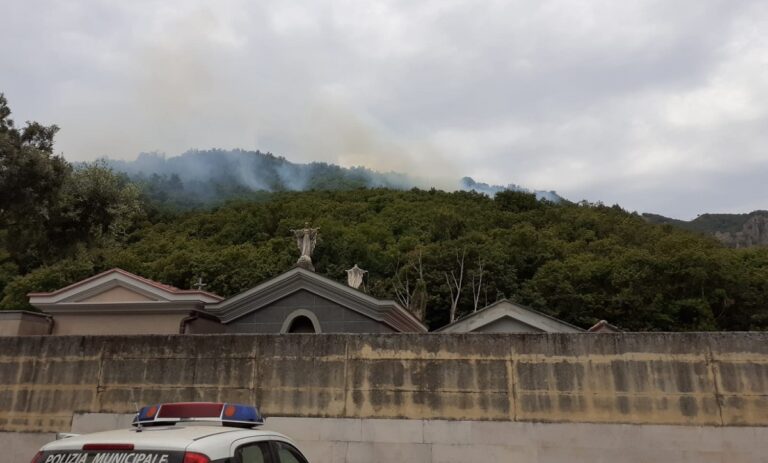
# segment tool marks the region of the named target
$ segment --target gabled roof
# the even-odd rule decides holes
[[[436,332],[451,333],[465,333],[472,332],[505,318],[510,318],[518,322],[531,327],[533,331],[538,331],[555,333],[566,332],[583,332],[583,329],[548,315],[505,299],[503,299],[489,305],[484,308],[460,318],[452,323],[435,330]]]
[[[599,333],[619,333],[623,331],[615,326],[609,323],[605,320],[601,320],[587,330],[588,332]]]
[[[376,299],[360,291],[302,268],[297,267],[217,304],[210,304],[205,308],[208,312],[216,315],[226,324],[255,311],[300,290],[305,290],[335,302],[351,310],[388,325],[399,332],[426,332],[427,328],[412,314],[394,301]]]
[[[118,268],[114,268],[52,292],[37,292],[29,293],[30,303],[34,306],[47,311],[51,310],[84,308],[91,309],[100,308],[104,310],[117,310],[124,309],[130,306],[139,306],[143,309],[153,310],[161,306],[170,307],[176,305],[188,307],[192,304],[201,308],[207,303],[215,303],[224,299],[216,294],[198,290],[184,290],[139,276]],[[119,290],[134,296],[134,300],[114,302],[97,300],[97,296]]]

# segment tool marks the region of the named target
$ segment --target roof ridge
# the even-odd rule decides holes
[[[561,319],[525,305],[506,298],[502,298],[482,308],[467,314],[435,330],[435,332],[440,331],[460,322],[467,320],[482,312],[489,310],[505,302],[511,305],[557,322],[571,327],[580,331],[586,331],[579,327]]]
[[[30,292],[26,296],[49,296],[59,294],[77,287],[97,279],[108,275],[111,273],[118,273],[122,275],[139,281],[162,290],[175,294],[198,294],[205,295],[222,300],[225,299],[221,296],[207,291],[191,289],[183,289],[138,275],[118,267],[114,267],[110,269],[71,284],[56,290],[48,292]]]

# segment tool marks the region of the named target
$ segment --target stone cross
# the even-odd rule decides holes
[[[201,290],[208,285],[204,283],[202,277],[199,277],[197,282],[193,285],[196,289],[200,291]]]

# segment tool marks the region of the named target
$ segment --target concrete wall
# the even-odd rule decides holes
[[[504,463],[583,463],[606,462],[641,463],[655,462],[668,463],[764,463],[768,461],[768,427],[690,427],[686,426],[553,423],[379,419],[269,417],[265,427],[292,436],[312,463],[468,463],[481,462]],[[11,449],[12,459],[3,459],[3,463],[26,463],[45,439],[53,439],[53,435],[0,433],[0,448]],[[133,414],[76,414],[73,418],[71,432],[84,433],[129,427]]]
[[[301,290],[292,294],[269,305],[261,308],[234,321],[227,325],[227,331],[234,333],[280,333],[284,322],[296,309],[303,309],[312,312],[318,319],[322,333],[390,333],[394,331],[391,327],[327,299],[305,290]]]
[[[615,334],[328,335],[68,336],[0,337],[0,432],[0,448],[22,456],[25,463],[38,443],[51,438],[51,432],[66,432],[86,426],[111,428],[123,423],[107,414],[133,413],[134,404],[195,400],[227,401],[259,404],[268,417],[268,426],[296,437],[317,463],[370,461],[427,462],[477,461],[564,462],[585,461],[768,462],[768,333],[658,334]]]
[[[6,311],[0,310],[0,336],[14,336],[41,335],[48,334],[50,327],[50,319],[42,314],[24,311]]]
[[[56,433],[30,433],[0,432],[0,449],[2,449],[2,463],[29,463],[39,448],[49,442],[53,441],[56,437]]]
[[[119,313],[115,314],[105,313],[55,313],[54,334],[61,336],[68,335],[99,334],[122,335],[153,334],[177,334],[182,319],[188,316],[188,312],[179,312],[177,313],[154,314],[142,313],[131,314]]]
[[[594,334],[340,335],[263,335],[0,337],[0,431],[49,432],[68,431],[73,412],[132,413],[134,403],[196,400],[228,401],[259,404],[267,415],[280,416],[352,418],[385,418],[694,425],[707,426],[768,426],[768,333],[666,334]]]
[[[768,463],[768,428],[698,427],[675,426],[537,423],[470,421],[291,418],[273,418],[267,420],[267,427],[292,436],[313,463],[593,463],[606,462],[637,463]]]
[[[5,317],[0,319],[0,336],[15,336],[20,334],[20,330],[22,321],[16,318],[9,318]],[[44,333],[38,333],[41,334],[46,334]]]
[[[220,323],[217,319],[212,319],[203,317],[199,317],[187,322],[185,326],[185,334],[216,334],[226,332],[226,326]]]

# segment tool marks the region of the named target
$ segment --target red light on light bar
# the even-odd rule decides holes
[[[148,418],[152,418],[157,412],[157,406],[152,406],[146,411],[146,415]]]
[[[173,404],[166,404],[162,405],[158,414],[158,418],[220,418],[224,404],[220,403],[175,403]]]
[[[84,444],[81,450],[99,450],[97,451],[106,450],[134,450],[134,444]]]

